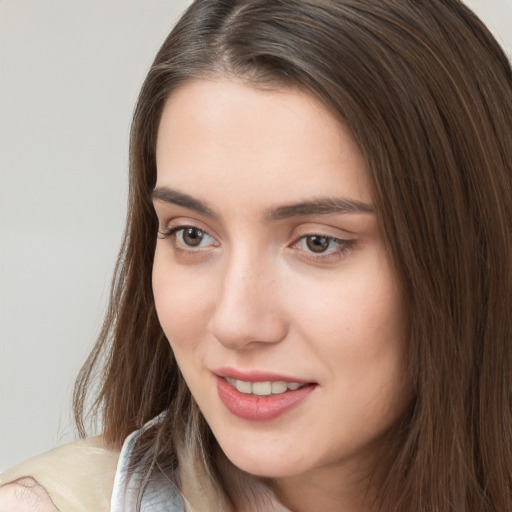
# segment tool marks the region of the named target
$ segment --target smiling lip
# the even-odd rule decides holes
[[[276,418],[299,404],[316,388],[316,384],[292,377],[262,372],[243,373],[233,369],[221,369],[213,372],[216,381],[219,397],[227,409],[234,415],[240,418],[252,421],[267,421]],[[293,382],[301,384],[301,387],[295,390],[289,390],[283,393],[260,396],[242,393],[228,383],[225,377],[241,380],[247,382]]]
[[[211,371],[218,377],[228,377],[248,382],[282,381],[289,382],[296,382],[300,384],[307,384],[312,382],[310,381],[280,374],[270,372],[254,371],[243,372],[232,368],[219,368]]]

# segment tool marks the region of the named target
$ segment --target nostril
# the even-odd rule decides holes
[[[228,307],[225,303],[217,308],[213,315],[209,324],[209,328],[214,338],[223,345],[230,348],[236,349],[245,347],[249,345],[254,346],[270,343],[276,343],[284,339],[287,333],[287,326],[285,321],[278,313],[276,309],[272,310],[265,307],[237,306],[234,308]]]

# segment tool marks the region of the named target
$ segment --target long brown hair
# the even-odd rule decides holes
[[[114,278],[109,309],[97,345],[80,373],[75,390],[75,408],[78,427],[84,433],[85,402],[96,374],[99,380],[93,402],[107,439],[118,447],[129,433],[163,411],[169,411],[140,450],[148,473],[156,463],[169,472],[176,466],[179,447],[185,440],[197,446],[204,468],[215,476],[214,440],[182,378],[156,316],[151,287],[151,269],[158,227],[149,196],[156,182],[155,145],[160,116],[166,100],[177,87],[193,79],[220,76],[235,77],[255,86],[298,86],[313,93],[350,128],[371,168],[381,228],[408,304],[410,328],[409,368],[416,395],[394,433],[390,471],[379,487],[379,511],[507,512],[512,510],[512,75],[509,61],[484,25],[459,0],[197,0],[192,4],[162,46],[142,87],[132,126],[129,211],[125,237]]]

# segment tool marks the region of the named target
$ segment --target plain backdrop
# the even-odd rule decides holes
[[[69,406],[74,378],[93,344],[100,327],[112,272],[123,229],[127,191],[127,154],[130,120],[138,91],[154,55],[189,0],[0,0],[0,472],[18,462],[75,437]],[[488,23],[510,55],[512,51],[512,0],[468,0],[468,4]]]

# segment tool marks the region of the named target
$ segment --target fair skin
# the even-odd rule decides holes
[[[401,294],[379,229],[372,196],[372,186],[366,162],[348,130],[312,95],[295,89],[261,90],[234,80],[222,79],[189,82],[168,99],[160,124],[157,145],[157,181],[153,199],[160,226],[153,269],[153,288],[158,316],[188,386],[226,456],[243,471],[266,478],[282,503],[294,511],[369,511],[362,497],[383,437],[404,410],[411,396],[406,383],[407,326]],[[276,386],[276,395],[267,395],[273,382]]]
[[[0,487],[0,512],[59,512],[51,500],[44,488],[33,479],[29,477],[25,477]]]

